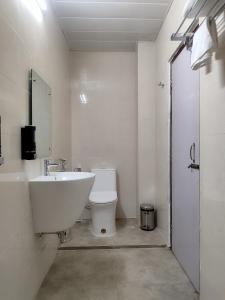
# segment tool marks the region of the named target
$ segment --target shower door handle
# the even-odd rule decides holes
[[[200,165],[195,163],[196,159],[195,160],[196,152],[196,147],[195,143],[192,143],[192,144],[190,148],[190,158],[192,162],[188,167],[188,169],[200,170],[198,169],[200,169]]]
[[[193,163],[195,163],[195,143],[192,143],[192,144],[190,148],[190,158]]]

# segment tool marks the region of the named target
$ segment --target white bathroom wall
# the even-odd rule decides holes
[[[214,58],[210,67],[201,69],[200,78],[200,201],[201,205],[200,244],[201,253],[200,296],[200,300],[224,300],[225,294],[225,262],[224,258],[225,244],[225,220],[224,216],[225,206],[225,192],[224,188],[225,176],[225,162],[224,158],[225,144],[225,126],[224,122],[225,108],[225,74],[224,17],[224,13],[218,25],[220,41],[220,49]],[[163,229],[165,240],[168,236],[169,226],[168,210],[169,196],[169,133],[169,107],[170,95],[169,72],[169,65],[168,61],[178,44],[170,41],[170,35],[177,29],[182,17],[182,11],[186,1],[184,0],[174,0],[170,10],[156,42],[157,46],[157,81],[163,81],[166,85],[164,89],[157,88],[156,127],[157,139],[157,165],[156,169],[157,187],[157,204],[159,208],[159,226]]]
[[[70,112],[68,50],[61,32],[49,7],[45,13],[43,20],[37,20],[29,8],[33,0],[9,0],[0,2],[0,114],[2,118],[2,149],[6,164],[0,167],[0,233],[1,237],[0,248],[0,299],[9,300],[33,300],[36,293],[55,256],[58,241],[56,236],[38,238],[34,235],[33,230],[32,218],[27,179],[41,173],[40,160],[25,162],[20,159],[20,128],[28,123],[28,72],[30,68],[34,68],[52,89],[53,129],[53,157],[63,157],[69,160],[70,166]]]
[[[155,173],[156,163],[155,159],[156,155],[155,148],[156,143],[155,128],[155,117],[156,103],[155,98],[156,82],[156,78],[155,74],[156,70],[156,59],[155,42],[138,42],[137,48],[138,68],[138,192],[137,211],[137,215],[139,218],[140,204],[143,203],[150,203],[155,205]]]
[[[93,168],[103,167],[116,168],[118,173],[117,184],[118,184],[119,200],[117,207],[117,216],[120,218],[136,218],[136,200],[137,146],[137,69],[136,54],[133,52],[72,52],[70,61],[71,69],[72,95],[72,161],[73,167],[81,166],[85,170],[89,170]],[[87,103],[81,103],[80,94],[86,97]]]
[[[200,108],[201,116],[200,136],[201,140],[200,155],[201,174],[200,178],[201,184],[201,278],[201,300],[209,300],[213,299],[222,300],[225,298],[225,261],[224,257],[225,249],[225,172],[225,161],[224,157],[225,149],[225,59],[225,13],[223,13],[218,23],[220,49],[213,59],[210,71],[203,67],[200,74],[201,96]]]

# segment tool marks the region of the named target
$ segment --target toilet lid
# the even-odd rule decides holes
[[[117,193],[114,191],[103,191],[99,192],[91,192],[89,198],[90,201],[97,204],[103,204],[110,203],[117,200]]]

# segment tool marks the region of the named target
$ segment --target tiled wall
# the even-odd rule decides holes
[[[39,238],[35,237],[33,230],[32,217],[27,178],[41,174],[41,162],[37,160],[32,162],[25,162],[20,160],[20,127],[27,124],[28,116],[28,70],[33,67],[52,88],[53,116],[53,157],[65,157],[70,162],[70,115],[68,52],[63,36],[56,23],[50,8],[44,14],[42,22],[37,21],[24,4],[24,0],[8,0],[0,2],[0,114],[2,118],[2,148],[5,159],[5,165],[0,167],[0,234],[1,238],[0,247],[0,299],[9,300],[32,300],[55,255],[57,243],[57,239],[55,236]]]
[[[136,53],[132,52],[71,52],[71,58],[72,100],[72,157],[73,167],[81,166],[85,170],[89,170],[96,167],[112,167],[117,169],[118,175],[118,182],[119,201],[117,207],[117,217],[136,218],[136,194],[137,152],[137,71]],[[81,102],[80,95],[84,94],[87,100],[86,104]]]
[[[155,116],[156,100],[155,102],[156,79],[155,75],[156,69],[156,61],[155,42],[139,42],[137,47],[138,65],[138,137],[138,190],[137,213],[138,218],[140,214],[140,203],[147,203],[156,204],[155,199],[155,169],[156,165],[155,156],[156,155],[155,150],[156,141],[155,130]]]

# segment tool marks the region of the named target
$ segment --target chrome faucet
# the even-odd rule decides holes
[[[61,172],[65,171],[65,167],[66,161],[65,159],[59,159],[54,162],[50,162],[52,161],[48,159],[45,159],[44,162],[44,175],[47,176],[49,175],[49,167],[51,166],[60,167],[60,171],[63,171]]]
[[[58,166],[58,164],[56,163],[51,163],[50,160],[46,159],[44,161],[44,176],[48,176],[49,174],[49,166]]]

